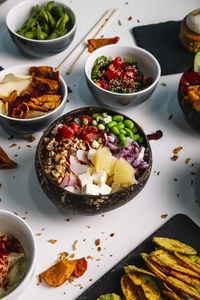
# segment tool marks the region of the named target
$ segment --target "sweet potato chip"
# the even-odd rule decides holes
[[[37,77],[33,77],[33,81],[37,86],[39,83],[43,83],[48,85],[50,89],[51,93],[55,92],[53,93],[55,93],[59,90],[60,86],[59,82],[55,80],[44,78]]]
[[[58,71],[54,72],[52,67],[46,66],[42,66],[36,67],[34,66],[30,68],[30,75],[34,77],[48,78],[51,79],[58,81],[59,81],[59,73]]]
[[[45,280],[47,284],[53,287],[57,287],[63,284],[72,274],[74,270],[75,266],[76,265],[71,263],[67,260],[62,260],[55,264],[47,270],[41,273],[41,277]]]
[[[92,52],[97,49],[103,46],[111,44],[116,44],[119,40],[120,38],[117,36],[113,38],[106,38],[90,39],[88,41],[88,51],[91,52]]]
[[[0,147],[0,168],[9,169],[9,168],[13,168],[17,167],[17,163],[10,159],[9,158],[5,151],[4,151],[2,147]]]
[[[75,268],[72,274],[75,278],[77,278],[83,275],[84,273],[87,269],[87,259],[86,261],[85,257],[75,260],[71,261],[71,262],[75,263]]]

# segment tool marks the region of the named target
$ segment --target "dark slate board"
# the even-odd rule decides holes
[[[101,294],[114,293],[121,295],[120,282],[121,277],[124,272],[124,266],[133,264],[139,267],[146,267],[143,261],[140,256],[140,253],[144,252],[149,253],[156,246],[152,241],[153,236],[167,237],[177,239],[195,248],[200,253],[200,227],[195,224],[188,216],[181,214],[177,214],[168,221],[161,227],[150,236],[131,252],[109,271],[97,281],[75,300],[96,300]]]
[[[168,22],[146,25],[137,26],[132,29],[133,34],[138,45],[139,46],[152,53],[157,59],[160,64],[161,68],[161,74],[166,75],[185,72],[193,64],[194,54],[186,50],[182,45],[179,39],[180,29],[180,21],[168,21]]]

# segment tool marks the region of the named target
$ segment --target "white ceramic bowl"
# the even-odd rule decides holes
[[[4,300],[14,300],[23,292],[30,282],[34,273],[36,263],[36,259],[37,253],[36,244],[34,236],[30,228],[25,221],[24,221],[19,217],[12,213],[4,210],[0,210],[0,232],[4,232],[9,233],[15,237],[22,245],[25,251],[27,259],[27,268],[26,273],[24,278],[18,286],[9,294],[1,299]]]
[[[31,133],[45,129],[52,122],[60,115],[63,110],[65,106],[68,92],[67,91],[67,86],[63,78],[60,75],[61,84],[62,100],[60,104],[56,109],[45,115],[39,117],[28,119],[20,119],[11,117],[1,114],[0,115],[0,124],[6,128],[6,130],[8,130],[14,133],[22,134]],[[23,75],[24,74],[29,74],[29,70],[30,66],[33,66],[33,64],[29,65],[19,65],[12,67],[9,68],[0,72],[0,82],[1,82],[5,75],[9,73],[19,74]]]
[[[31,39],[21,36],[15,32],[20,29],[25,22],[29,19],[32,14],[33,9],[38,3],[41,8],[49,1],[41,0],[25,0],[27,1],[20,2],[11,8],[8,13],[6,17],[6,24],[10,35],[12,39],[20,50],[26,54],[37,57],[42,57],[47,56],[54,55],[65,50],[69,46],[72,41],[76,31],[76,18],[74,13],[70,7],[66,6],[65,2],[59,1],[55,1],[55,4],[61,7],[66,7],[68,11],[71,21],[71,30],[66,34],[58,38],[49,40],[41,40]]]
[[[153,55],[147,51],[139,47],[121,46],[113,45],[109,45],[100,48],[94,51],[88,58],[85,65],[85,70],[86,80],[89,88],[94,97],[104,105],[114,108],[121,108],[129,106],[134,106],[142,103],[150,97],[154,91],[157,85],[160,78],[161,71],[159,63]],[[92,81],[91,77],[91,73],[93,65],[96,59],[103,55],[109,57],[110,55],[113,59],[117,56],[124,58],[128,58],[133,60],[137,62],[139,68],[142,72],[144,76],[152,77],[153,81],[151,85],[145,89],[134,93],[126,93],[126,94],[110,92],[98,86]]]

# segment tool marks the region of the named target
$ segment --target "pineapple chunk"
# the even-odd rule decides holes
[[[135,183],[137,183],[137,181],[135,178],[135,171],[133,167],[123,158],[120,158],[116,163],[114,169],[114,183],[121,185],[125,185],[129,186]]]
[[[96,169],[96,173],[97,172],[105,171],[108,175],[111,175],[113,172],[115,164],[117,160],[112,154],[109,148],[107,147],[102,147],[97,150],[94,156],[93,163]]]

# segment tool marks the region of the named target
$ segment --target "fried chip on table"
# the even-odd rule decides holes
[[[121,289],[124,295],[126,300],[138,300],[140,299],[137,294],[135,285],[133,283],[124,273],[121,278]]]
[[[174,255],[179,259],[189,268],[195,271],[196,272],[200,273],[200,264],[199,264],[195,262],[195,257],[197,260],[198,256],[194,255],[186,255],[175,252]]]
[[[119,40],[120,38],[117,36],[113,38],[106,38],[90,39],[88,41],[88,51],[91,52],[92,52],[97,49],[103,46],[112,44],[116,44]]]
[[[84,273],[87,269],[87,259],[86,261],[85,257],[75,260],[70,261],[75,264],[75,266],[74,270],[72,274],[75,278],[77,278],[83,275]]]
[[[197,253],[195,249],[194,249],[190,246],[183,243],[177,240],[172,239],[168,238],[158,237],[154,237],[153,240],[153,242],[157,244],[159,246],[169,251],[181,253],[186,254],[195,254]]]
[[[42,278],[46,281],[47,284],[53,287],[57,287],[63,284],[72,274],[75,268],[75,264],[70,263],[70,261],[66,260],[61,260],[45,271],[40,274]]]
[[[180,280],[176,278],[169,276],[166,279],[166,283],[173,288],[182,292],[184,292],[192,296],[196,299],[200,300],[200,295],[195,287],[191,286],[192,285],[187,284]]]
[[[158,264],[165,267],[168,267],[177,271],[190,275],[195,277],[200,278],[200,274],[184,266],[180,260],[173,255],[171,254],[167,251],[163,249],[158,249],[151,253],[151,259]]]
[[[9,158],[7,154],[3,149],[4,148],[0,147],[0,168],[5,169],[13,168],[17,167],[17,163],[10,159]]]

